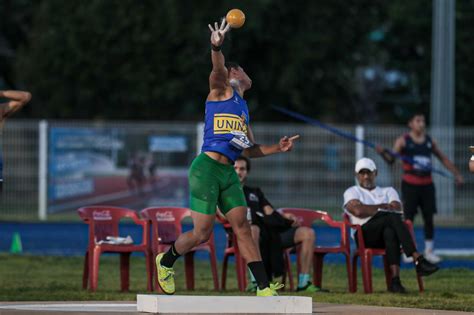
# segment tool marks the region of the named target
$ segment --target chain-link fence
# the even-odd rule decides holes
[[[4,173],[5,182],[0,204],[0,220],[20,220],[37,219],[41,212],[49,219],[60,218],[75,218],[74,210],[83,205],[103,203],[127,206],[136,209],[154,205],[188,205],[187,170],[198,149],[200,136],[199,125],[192,123],[88,122],[48,121],[46,131],[47,149],[40,158],[40,122],[11,120],[5,125],[3,137]],[[390,167],[371,149],[367,148],[361,153],[361,147],[352,142],[315,127],[299,124],[281,124],[257,123],[252,126],[259,143],[276,143],[282,135],[301,134],[293,152],[254,160],[248,182],[252,186],[260,186],[275,207],[304,207],[329,211],[335,218],[340,218],[343,191],[355,183],[354,164],[358,153],[373,158],[379,169],[378,184],[382,186],[393,185],[399,192],[401,169],[400,163]],[[467,166],[470,155],[468,147],[474,143],[474,128],[456,128],[454,135],[454,149],[446,154],[454,156],[454,161],[464,176],[466,184],[455,188],[453,180],[436,175],[439,214],[437,222],[448,224],[472,224],[474,216],[471,211],[474,200],[474,176],[468,173]],[[366,140],[390,148],[397,137],[408,130],[402,126],[371,126],[358,129]],[[355,134],[355,125],[336,125],[342,131]],[[40,179],[41,164],[47,170],[45,178]],[[41,201],[41,186],[45,194],[45,201]],[[450,139],[440,139],[441,145]],[[449,187],[453,188],[453,193],[449,194]]]
[[[3,150],[0,149],[2,153],[4,162],[3,173],[4,180],[3,189],[3,193],[0,197],[0,218],[5,219],[15,219],[34,218],[38,216],[38,122],[14,121],[5,125],[2,134]]]

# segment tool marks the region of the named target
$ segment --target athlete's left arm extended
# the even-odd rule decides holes
[[[286,136],[280,139],[279,143],[271,145],[256,144],[252,130],[249,125],[247,135],[249,139],[254,145],[249,148],[244,150],[243,155],[251,158],[255,158],[262,157],[273,154],[283,152],[288,152],[292,150],[293,146],[293,141],[299,138],[299,134],[292,137],[288,137]]]
[[[31,93],[23,91],[5,90],[6,91],[0,91],[0,98],[6,98],[10,100],[5,103],[0,104],[0,120],[12,114],[20,109],[31,100]]]
[[[455,166],[444,153],[442,153],[437,144],[433,139],[432,142],[432,149],[434,154],[449,171],[455,176],[455,180],[457,184],[463,184],[464,180],[458,169]]]

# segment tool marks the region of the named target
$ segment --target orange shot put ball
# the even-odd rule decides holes
[[[237,9],[232,9],[227,13],[226,18],[227,23],[233,28],[238,28],[242,27],[245,22],[245,15],[241,10]]]

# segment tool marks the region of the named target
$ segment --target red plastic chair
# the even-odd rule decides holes
[[[167,251],[182,232],[182,220],[187,217],[191,216],[190,209],[177,207],[151,207],[142,210],[140,213],[142,217],[150,222],[152,231],[151,235],[152,239],[151,243],[152,261],[153,266],[156,257],[159,253]],[[194,252],[201,250],[209,252],[211,267],[215,290],[219,290],[216,253],[214,239],[214,234],[212,233],[208,241],[195,247],[189,252],[184,255],[185,263],[186,286],[188,290],[194,290],[195,285],[194,276]],[[151,268],[153,269],[150,279],[154,278],[155,289],[159,289],[157,278],[153,276],[155,272],[155,268]]]
[[[151,274],[150,254],[148,244],[149,239],[147,222],[144,220],[140,220],[135,211],[130,209],[107,206],[91,206],[78,209],[78,213],[85,223],[89,224],[89,238],[88,247],[85,255],[83,275],[83,289],[87,289],[89,283],[90,291],[96,291],[98,284],[98,279],[100,256],[104,252],[113,253],[120,253],[121,291],[128,291],[129,287],[129,278],[130,254],[133,252],[143,252],[146,258],[147,284],[147,289],[152,292],[152,284],[149,278]],[[142,226],[143,230],[142,241],[140,244],[121,245],[105,244],[98,244],[99,241],[105,240],[107,236],[119,237],[119,221],[124,218],[131,218],[135,224]]]
[[[222,285],[222,289],[225,290],[226,286],[227,273],[228,261],[231,256],[235,256],[237,280],[238,284],[238,289],[242,292],[246,291],[247,281],[247,265],[244,259],[239,252],[237,239],[235,235],[229,222],[225,220],[218,216],[218,220],[222,223],[227,236],[226,247],[224,253],[222,275],[221,281]],[[282,253],[284,254],[285,274],[283,277],[283,284],[285,284],[286,274],[289,277],[290,289],[294,291],[294,286],[293,279],[291,271],[291,265],[290,261],[289,250],[286,250]]]
[[[329,226],[340,230],[340,241],[339,246],[328,247],[322,246],[315,246],[314,250],[313,273],[313,283],[317,286],[321,287],[322,283],[324,256],[327,254],[344,254],[346,261],[346,267],[348,279],[348,288],[350,292],[353,292],[352,276],[352,272],[350,258],[350,248],[348,242],[346,223],[333,220],[327,212],[317,210],[298,208],[282,208],[278,210],[284,213],[290,213],[294,215],[302,226],[304,226],[312,228],[313,222],[320,220],[325,222]],[[300,260],[299,249],[297,246],[297,266],[298,274],[300,271]]]
[[[361,260],[362,279],[365,293],[373,293],[372,280],[372,262],[373,256],[383,256],[385,277],[387,288],[388,290],[390,288],[392,276],[391,271],[386,256],[385,249],[371,248],[366,247],[364,242],[362,229],[361,225],[351,224],[350,219],[347,213],[344,213],[344,220],[348,226],[357,231],[358,249],[354,252],[352,264],[353,269],[352,272],[354,289],[353,293],[357,291],[357,262],[359,255]],[[405,220],[404,222],[407,226],[413,241],[415,242],[415,238],[413,225],[410,220]],[[419,286],[419,292],[424,292],[424,286],[422,277],[417,274],[418,288]]]

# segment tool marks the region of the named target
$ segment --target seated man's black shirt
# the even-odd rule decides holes
[[[243,186],[243,188],[247,204],[250,209],[251,219],[251,223],[259,226],[263,225],[264,210],[263,210],[265,206],[272,206],[268,200],[265,197],[262,191],[258,188],[254,188],[247,186]]]
[[[257,225],[261,229],[265,227],[269,227],[275,229],[279,232],[285,231],[292,226],[292,221],[285,218],[279,213],[275,211],[270,215],[265,215],[264,208],[266,206],[274,207],[271,204],[266,198],[260,188],[254,188],[244,185],[243,188],[248,207],[250,208],[251,220],[251,224]]]

